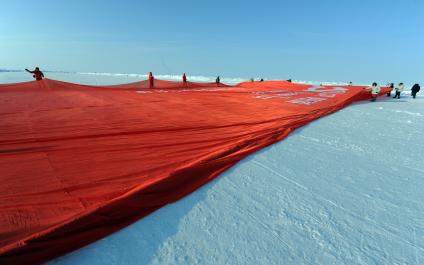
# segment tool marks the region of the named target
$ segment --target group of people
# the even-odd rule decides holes
[[[400,99],[401,92],[406,88],[402,82],[395,86],[394,83],[390,83],[387,85],[391,90],[385,95],[390,98],[392,90],[395,90],[395,94],[393,98]],[[380,86],[375,82],[367,89],[371,92],[372,97],[371,101],[375,101],[381,90]],[[44,77],[42,70],[41,72],[38,66],[32,71],[25,69],[25,70],[33,75],[34,78],[38,81],[42,80]],[[411,91],[411,95],[415,100],[417,94],[420,90],[420,85],[416,83],[412,86]],[[155,79],[152,73],[153,72],[149,72],[148,79],[150,88],[153,88],[154,86]],[[187,85],[187,77],[185,73],[183,73],[182,78],[182,82]],[[215,82],[219,87],[220,81],[220,76],[217,76]],[[349,82],[349,85],[352,85],[352,82]],[[289,79],[288,82],[291,82],[291,79]],[[251,81],[255,81],[252,78]],[[264,81],[262,78],[260,81]]]
[[[401,99],[400,98],[401,93],[404,89],[405,87],[403,82],[402,84],[402,82],[395,86],[394,83],[390,83],[387,85],[390,89],[390,91],[386,93],[387,97],[391,97],[391,93],[394,89],[395,90],[395,94],[393,98]],[[380,86],[375,82],[367,89],[371,92],[372,97],[371,101],[375,101],[379,94],[381,90]],[[414,99],[416,98],[416,94],[420,91],[420,87],[417,83],[412,86],[411,91],[411,95]],[[351,81],[349,84],[351,85]]]
[[[395,91],[395,96],[392,98],[395,98],[400,99],[400,95],[401,93],[404,89],[404,85],[403,83],[399,83],[396,87],[394,87],[394,83],[389,83],[388,86],[390,89],[391,90],[387,93],[387,97],[390,97],[391,95],[391,93],[394,89]]]
[[[40,71],[39,67],[37,67],[32,71],[25,69],[25,71],[26,71],[33,74],[33,76],[37,81],[41,81],[44,77],[44,75],[42,71]],[[152,88],[154,87],[155,79],[152,72],[149,72],[148,77],[149,87]],[[185,84],[187,84],[187,77],[185,73],[183,73],[182,78],[182,82]],[[220,76],[217,76],[216,80],[215,81],[218,86],[219,86],[220,82]]]
[[[250,78],[250,80],[249,78],[250,82],[255,82],[254,78]],[[264,82],[264,79],[262,78],[258,81],[263,82]]]
[[[152,72],[149,72],[148,79],[149,83],[149,87],[152,88],[154,87],[154,80],[155,80],[153,75]],[[185,73],[183,73],[182,77],[182,81],[185,86],[187,83],[187,77]],[[220,76],[217,76],[216,80],[215,81],[217,85],[218,87],[220,83]]]

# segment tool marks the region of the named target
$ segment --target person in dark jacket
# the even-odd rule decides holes
[[[187,78],[185,73],[183,73],[182,80],[185,85],[187,82]]]
[[[411,89],[411,95],[414,99],[416,98],[416,94],[420,91],[420,88],[419,84],[414,84]]]
[[[220,82],[220,76],[217,76],[216,81],[217,86],[219,86]]]
[[[149,82],[149,87],[152,88],[154,87],[154,77],[152,73],[153,72],[149,72],[148,78]]]
[[[39,67],[36,67],[34,71],[31,71],[27,69],[25,69],[27,72],[32,73],[34,78],[38,81],[41,81],[44,77],[44,76],[43,72],[39,70]]]
[[[393,92],[394,87],[394,83],[389,83],[388,86],[390,90],[391,91],[387,92],[386,96],[387,94],[387,98],[388,97],[392,96],[391,95],[392,90]]]

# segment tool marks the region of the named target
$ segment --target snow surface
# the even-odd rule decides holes
[[[412,99],[405,91],[400,99],[382,97],[373,103],[366,101],[355,104],[297,130],[285,139],[248,157],[210,183],[176,203],[167,206],[114,234],[76,251],[47,263],[51,265],[79,264],[83,265],[118,264],[424,264],[424,95],[418,94],[417,99]]]

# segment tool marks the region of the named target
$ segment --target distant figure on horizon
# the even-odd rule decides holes
[[[149,82],[149,87],[152,88],[154,87],[154,77],[152,73],[153,72],[149,72],[148,78]]]
[[[263,82],[265,80],[262,78],[261,77],[260,82]]]
[[[292,81],[292,79],[289,79],[286,81],[291,83]]]
[[[420,87],[418,83],[417,83],[413,85],[411,89],[411,95],[414,99],[416,98],[416,94],[420,91]]]
[[[187,82],[187,78],[185,73],[183,73],[182,80],[185,85]]]
[[[348,84],[348,86],[352,86],[354,84],[350,81]]]
[[[32,73],[34,78],[38,81],[41,81],[44,77],[44,76],[43,72],[39,70],[39,67],[36,67],[34,71],[31,71],[27,69],[25,69],[27,72]]]
[[[400,99],[400,95],[401,93],[404,89],[404,85],[402,82],[398,84],[395,89],[396,91],[396,93],[394,97],[392,98],[396,98]]]
[[[220,82],[220,76],[217,76],[216,81],[217,86],[219,86]]]
[[[375,102],[377,98],[379,93],[380,93],[381,89],[375,81],[373,84],[372,82],[372,86],[369,89],[372,97],[371,101]]]
[[[390,90],[391,91],[387,92],[386,96],[387,94],[387,97],[390,97],[391,95],[392,90],[393,92],[394,87],[394,83],[389,83],[388,86],[390,89]]]

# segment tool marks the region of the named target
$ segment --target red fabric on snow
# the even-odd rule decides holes
[[[236,86],[212,83],[174,82],[155,79],[155,87],[150,90],[148,81],[105,87],[81,85],[45,79],[41,81],[0,85],[0,199],[0,264],[33,264],[42,262],[83,246],[107,235],[133,222],[159,208],[183,197],[209,181],[248,155],[287,136],[293,130],[358,100],[369,99],[371,95],[361,87],[325,87],[319,88],[280,81],[254,82],[242,83]]]

